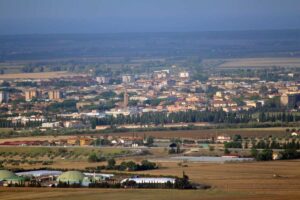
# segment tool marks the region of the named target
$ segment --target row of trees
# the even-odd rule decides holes
[[[10,120],[2,119],[0,119],[0,128],[33,128],[41,126],[42,122],[43,121],[29,121],[25,123],[17,122],[15,123]]]
[[[116,163],[115,159],[111,158],[108,159],[100,155],[101,156],[98,156],[94,153],[93,153],[88,157],[88,161],[91,162],[100,162],[107,161],[107,165],[105,166],[99,166],[98,168],[99,170],[104,169],[110,170],[127,171],[137,171],[150,170],[158,168],[158,167],[156,164],[156,163],[148,161],[149,160],[143,160],[140,164],[135,162],[131,161],[126,162],[124,161],[118,165]]]
[[[235,141],[231,141],[233,142],[225,142],[224,145],[225,148],[242,148],[242,146],[241,142]]]
[[[259,122],[274,122],[278,121],[283,122],[293,122],[300,121],[300,115],[289,113],[282,112],[282,113],[271,114],[267,112],[260,112],[259,115],[258,120],[259,118]]]
[[[117,117],[110,116],[103,118],[97,118],[91,119],[92,126],[101,125],[109,125],[132,124],[137,124],[146,125],[153,124],[157,125],[164,124],[185,122],[186,123],[204,122],[215,123],[234,123],[232,124],[254,122],[258,120],[261,122],[274,122],[278,121],[287,122],[291,122],[300,121],[300,116],[295,114],[285,113],[286,112],[271,115],[267,113],[263,112],[259,113],[258,117],[251,112],[233,113],[227,113],[223,111],[195,111],[189,110],[191,111],[171,113],[163,112],[153,112],[126,116],[122,115],[118,115]]]
[[[271,115],[267,113],[260,112],[257,118],[252,112],[234,113],[227,113],[223,111],[193,111],[189,110],[191,111],[173,113],[161,112],[153,112],[126,116],[122,115],[118,115],[117,117],[112,116],[108,116],[103,118],[91,118],[90,120],[92,128],[94,128],[98,125],[108,125],[115,126],[113,125],[131,124],[150,125],[154,124],[157,125],[161,125],[173,123],[178,123],[182,122],[187,123],[206,122],[213,123],[221,123],[234,124],[254,122],[258,120],[261,122],[296,122],[300,121],[300,115],[293,114],[289,113],[280,113]],[[47,109],[48,112],[66,111],[77,111],[76,105],[76,101],[67,100],[61,103],[55,103],[49,106]],[[42,122],[40,121],[30,121],[25,124],[19,123],[14,123],[10,120],[4,119],[0,119],[0,128],[27,128],[40,126]]]
[[[111,170],[128,171],[135,171],[150,170],[155,169],[159,166],[156,165],[156,163],[148,161],[149,160],[144,160],[139,164],[132,161],[127,161],[129,162],[124,161],[118,165],[116,165],[116,163],[114,159],[109,159],[107,162],[106,170],[107,169]]]
[[[262,151],[258,151],[258,150],[254,148],[251,150],[251,154],[256,160],[260,161],[264,161],[271,160],[273,159],[273,151],[270,149],[263,149]],[[295,149],[285,149],[284,151],[280,152],[279,153],[279,158],[282,159],[299,159],[300,157],[300,152],[299,152]]]
[[[277,141],[274,140],[270,141],[260,140],[260,141],[256,143],[254,142],[252,143],[252,147],[258,149],[300,149],[300,142],[298,141],[292,140],[291,142],[287,142],[281,143]]]
[[[261,161],[265,161],[272,160],[273,158],[273,151],[270,149],[265,149],[261,151],[256,150],[258,149],[253,148],[251,151],[251,154],[256,160]]]
[[[19,159],[5,159],[0,162],[0,165],[5,165],[3,164],[8,165],[19,166],[21,164],[36,165],[36,164],[49,165],[53,164],[53,161],[51,160],[35,160],[21,159],[23,160]]]
[[[118,115],[117,117],[110,116],[103,118],[95,118],[91,120],[93,125],[108,125],[131,124],[137,124],[146,125],[153,124],[160,125],[158,124],[178,123],[183,122],[188,123],[201,122],[224,123],[246,123],[253,119],[252,118],[251,115],[246,113],[242,114],[232,113],[227,113],[223,111],[193,111],[189,110],[191,111],[173,113],[161,112],[153,112],[126,116],[122,115]]]
[[[261,140],[257,142],[253,141],[252,144],[252,148],[259,149],[296,149],[296,150],[300,149],[300,142],[298,141],[293,140],[289,142],[285,142],[281,143],[275,140],[269,141]],[[231,142],[225,142],[224,145],[225,148],[243,148],[242,142],[240,141],[233,141]],[[248,142],[245,142],[244,148],[248,148]]]

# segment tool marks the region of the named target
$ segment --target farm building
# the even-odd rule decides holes
[[[299,133],[295,132],[293,132],[292,131],[291,136],[299,136]]]
[[[112,179],[110,178],[114,177],[114,174],[109,174],[93,173],[83,173],[84,175],[93,179],[94,181],[105,180]]]
[[[28,171],[16,173],[19,176],[35,177],[50,176],[56,176],[54,177],[61,175],[62,173],[61,171],[45,170],[36,170],[34,171]]]
[[[175,179],[173,178],[128,178],[121,181],[121,183],[124,183],[129,181],[133,181],[138,184],[147,183],[154,183],[165,184],[169,182],[173,184],[175,183]]]

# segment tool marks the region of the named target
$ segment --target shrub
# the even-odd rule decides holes
[[[226,155],[230,154],[230,152],[226,147],[224,150],[224,154]]]
[[[256,157],[256,160],[261,161],[273,160],[272,159],[272,157],[273,151],[269,149],[264,149],[263,151],[258,153]]]
[[[242,146],[241,142],[225,142],[224,147],[227,148],[242,148]]]
[[[116,161],[112,158],[110,158],[107,162],[107,169],[114,169],[115,167]]]

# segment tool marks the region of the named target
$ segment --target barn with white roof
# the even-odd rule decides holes
[[[169,182],[170,183],[174,184],[175,182],[175,178],[162,178],[164,177],[154,178],[139,177],[137,178],[130,178],[124,179],[120,182],[123,183],[130,181],[133,181],[138,184],[146,183],[161,184],[165,184]]]

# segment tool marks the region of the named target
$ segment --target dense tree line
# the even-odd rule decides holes
[[[258,120],[259,118],[259,122],[274,122],[278,121],[283,122],[293,122],[300,121],[300,115],[290,113],[282,112],[274,114],[267,113],[263,112],[260,112],[259,115]]]
[[[132,161],[127,161],[129,162],[124,161],[118,165],[116,165],[116,161],[113,159],[108,159],[107,162],[107,166],[104,168],[111,170],[125,171],[138,171],[149,170],[156,169],[158,168],[156,164],[156,163],[148,161],[149,160],[144,160],[139,164]]]
[[[232,142],[225,142],[224,145],[225,148],[242,148],[242,146],[241,142],[234,141]]]
[[[118,115],[117,117],[109,116],[102,118],[97,118],[91,119],[92,126],[101,125],[111,125],[132,124],[149,125],[151,124],[160,125],[172,123],[178,123],[182,122],[187,123],[203,122],[216,123],[222,123],[233,124],[255,122],[257,121],[262,122],[295,122],[300,121],[300,115],[290,113],[282,112],[271,114],[263,112],[259,112],[257,115],[255,112],[227,113],[223,111],[195,111],[189,110],[191,111],[171,113],[163,112],[152,112],[140,114],[126,116],[122,115]]]
[[[272,160],[273,158],[273,151],[270,149],[264,149],[261,151],[256,150],[258,149],[253,148],[251,151],[251,155],[258,161],[265,161]],[[300,157],[300,153],[295,149],[290,149],[289,148],[285,149],[283,150],[285,151],[279,152],[280,155],[279,159],[286,159],[284,160],[291,159],[299,159]]]
[[[56,102],[48,106],[47,109],[48,112],[56,112],[60,111],[73,112],[77,112],[76,103],[78,102],[75,100],[66,100],[62,102]]]
[[[259,142],[255,143],[252,144],[252,147],[258,149],[300,149],[300,145],[299,141],[294,141],[294,140],[290,142],[280,143],[276,141],[275,140],[271,141],[260,140]]]
[[[103,118],[95,118],[91,120],[93,125],[109,125],[130,124],[137,124],[146,125],[153,124],[157,125],[164,124],[185,122],[186,123],[202,122],[221,123],[248,123],[251,119],[251,115],[246,113],[228,113],[221,111],[188,111],[184,112],[169,113],[165,112],[153,112],[126,116],[122,115],[118,115],[117,117],[110,116]]]
[[[253,148],[251,151],[252,156],[258,161],[266,161],[271,160],[273,159],[272,154],[273,156],[273,151],[270,149],[264,149],[261,151],[259,151]]]
[[[0,119],[0,128],[33,128],[41,126],[42,122],[43,121],[29,121],[26,123],[25,124],[20,122],[15,123],[10,120],[2,119]]]
[[[300,157],[300,152],[299,152],[295,149],[285,149],[282,153],[281,151],[282,158],[280,159],[286,159],[284,160],[291,159],[299,159]]]

